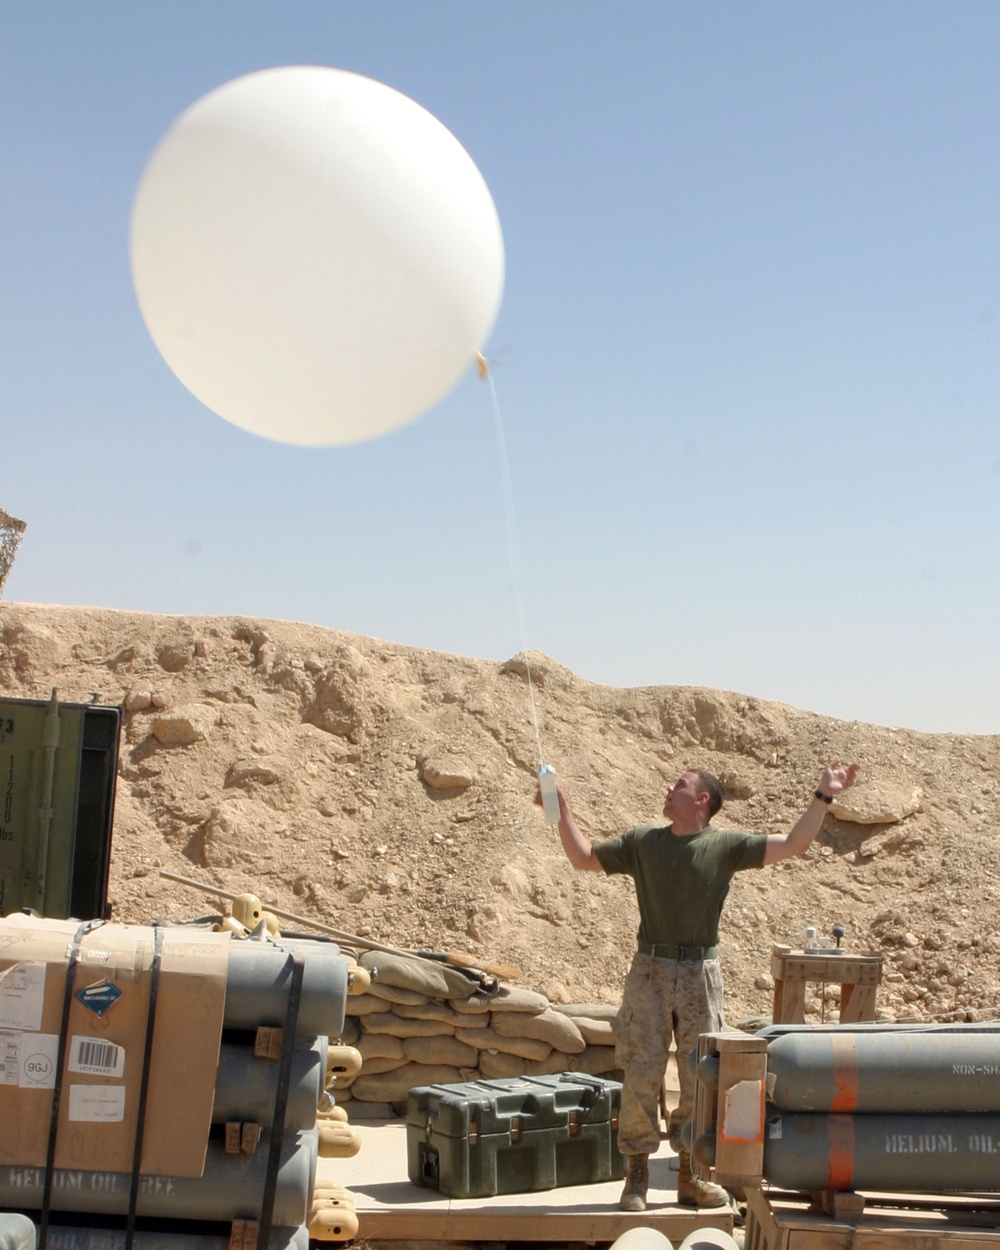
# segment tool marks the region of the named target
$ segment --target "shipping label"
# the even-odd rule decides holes
[[[22,1088],[54,1088],[58,1056],[58,1036],[54,1034],[29,1033],[13,1030],[0,1030],[0,1084],[18,1086]]]
[[[107,1041],[74,1035],[70,1041],[68,1067],[69,1072],[121,1078],[124,1074],[126,1048]]]
[[[103,1086],[70,1084],[69,1089],[69,1108],[68,1117],[70,1121],[85,1122],[119,1122],[124,1119],[125,1105],[125,1086]]]
[[[41,1027],[45,985],[46,967],[45,963],[19,962],[0,972],[0,1028],[38,1031]]]

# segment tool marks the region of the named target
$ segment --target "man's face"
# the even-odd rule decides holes
[[[686,771],[668,790],[664,801],[663,814],[669,818],[686,820],[691,817],[707,817],[708,803],[709,797],[707,791],[700,787],[698,775],[695,771]]]

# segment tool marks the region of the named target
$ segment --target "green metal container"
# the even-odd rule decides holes
[[[621,1083],[572,1072],[548,1076],[495,1079],[416,1087],[409,1092],[407,1111],[408,1179],[450,1197],[468,1198],[532,1191],[622,1178],[627,1164],[617,1147],[617,1124],[621,1093]]]
[[[55,689],[49,701],[0,699],[0,916],[28,907],[49,918],[105,919],[115,790],[122,708],[59,702]]]

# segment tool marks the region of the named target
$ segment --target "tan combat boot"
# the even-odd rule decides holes
[[[619,1204],[621,1210],[629,1212],[641,1212],[646,1210],[646,1197],[648,1186],[648,1155],[644,1154],[628,1155],[628,1171]]]
[[[728,1205],[729,1198],[725,1190],[718,1185],[701,1179],[692,1175],[690,1152],[682,1150],[679,1154],[679,1164],[677,1184],[678,1203],[682,1205],[700,1208],[712,1208]]]

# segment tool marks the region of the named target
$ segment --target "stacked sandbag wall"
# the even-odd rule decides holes
[[[363,1059],[359,1074],[338,1079],[333,1092],[341,1106],[377,1104],[403,1111],[410,1088],[431,1084],[449,1084],[479,1079],[553,1074],[568,1071],[611,1077],[618,1076],[614,1053],[617,1006],[592,1004],[554,1005],[541,993],[428,959],[371,951],[362,954],[358,961],[372,976],[367,992],[347,998],[343,1043],[356,1047]]]

